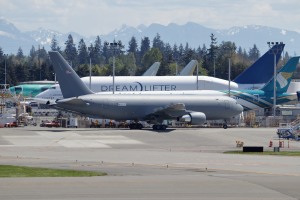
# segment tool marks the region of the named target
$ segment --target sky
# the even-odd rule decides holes
[[[300,32],[300,28],[299,24],[300,18],[300,0],[189,0],[0,0],[0,17],[7,19],[22,31],[29,31],[36,30],[41,27],[63,33],[76,32],[85,36],[93,36],[106,34],[125,25],[136,27],[142,24],[147,26],[153,23],[167,25],[170,23],[175,23],[181,25],[190,22],[194,22],[210,28],[221,29],[226,29],[234,26],[255,25],[260,25],[267,26]]]

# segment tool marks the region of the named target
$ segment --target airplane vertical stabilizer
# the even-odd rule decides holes
[[[198,62],[196,61],[198,60],[191,60],[181,71],[179,74],[179,76],[192,76],[194,71],[196,67]]]
[[[271,52],[277,50],[276,59],[277,64],[280,58],[282,52],[284,48],[285,44],[281,43],[275,45],[262,56],[252,65],[245,70],[238,76],[233,80],[233,81],[239,84],[262,84],[266,83],[271,79],[273,75],[274,63],[274,54]]]
[[[84,84],[80,78],[72,68],[62,56],[59,52],[53,51],[48,53],[50,54],[49,55],[56,73],[56,77],[60,85],[61,90],[64,98],[68,98],[75,97],[83,95],[92,94],[93,92],[89,90],[85,84]]]
[[[157,73],[160,65],[160,62],[156,62],[152,64],[148,70],[144,72],[142,76],[156,76]]]
[[[292,79],[292,76],[294,72],[296,69],[300,57],[292,57],[281,69],[277,74],[276,88],[276,92],[279,93],[285,93],[287,90],[289,86]],[[273,93],[274,89],[274,81],[273,83],[274,77],[261,89],[267,93]]]

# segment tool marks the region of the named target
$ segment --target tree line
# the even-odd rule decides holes
[[[53,36],[50,47],[52,51],[59,51],[70,64],[80,77],[89,76],[89,67],[91,64],[92,76],[107,76],[112,75],[112,71],[113,57],[115,57],[115,74],[118,76],[129,76],[140,75],[144,72],[155,62],[161,62],[157,76],[172,75],[176,75],[176,71],[179,71],[193,59],[198,61],[198,71],[199,75],[206,75],[213,76],[224,79],[228,79],[228,72],[229,58],[231,62],[231,79],[233,79],[253,63],[261,56],[259,50],[255,44],[248,50],[241,47],[237,47],[235,43],[230,41],[223,41],[219,44],[214,34],[209,35],[210,44],[207,48],[205,44],[193,49],[188,43],[171,45],[163,41],[158,32],[151,42],[149,37],[142,38],[139,45],[134,35],[132,36],[126,49],[121,41],[112,41],[118,44],[118,48],[113,49],[106,45],[106,41],[102,42],[101,38],[97,36],[94,42],[88,45],[81,38],[78,44],[74,43],[71,33],[65,42],[64,49],[58,45],[57,36]],[[10,86],[19,84],[21,82],[43,80],[54,80],[55,75],[47,52],[43,46],[37,49],[32,45],[29,55],[25,56],[21,47],[18,50],[17,54],[6,55],[0,46],[0,75],[1,79],[0,83],[4,85],[5,67],[6,64],[6,78],[7,82]],[[286,53],[282,62],[286,62],[289,58],[288,54]]]

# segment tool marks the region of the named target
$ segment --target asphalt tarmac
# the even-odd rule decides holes
[[[278,199],[282,200],[293,199],[300,199],[300,157],[276,156],[227,154],[222,152],[243,149],[235,145],[237,141],[243,142],[245,146],[263,146],[265,151],[271,150],[279,145],[275,128],[230,128],[225,130],[220,128],[207,128],[169,129],[165,132],[159,132],[148,129],[144,130],[110,129],[75,129],[31,127],[22,128],[0,128],[0,164],[43,167],[65,169],[87,170],[107,172],[107,176],[100,177],[38,178],[0,178],[0,199],[23,199],[27,200],[60,199],[64,200],[85,199],[183,199],[188,200],[197,199]],[[300,151],[300,142],[294,141],[284,141],[280,151]],[[273,146],[269,147],[270,141],[274,142]]]

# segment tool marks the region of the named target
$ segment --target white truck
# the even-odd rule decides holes
[[[76,118],[69,118],[69,119],[67,127],[70,128],[71,127],[78,128],[78,119]]]

